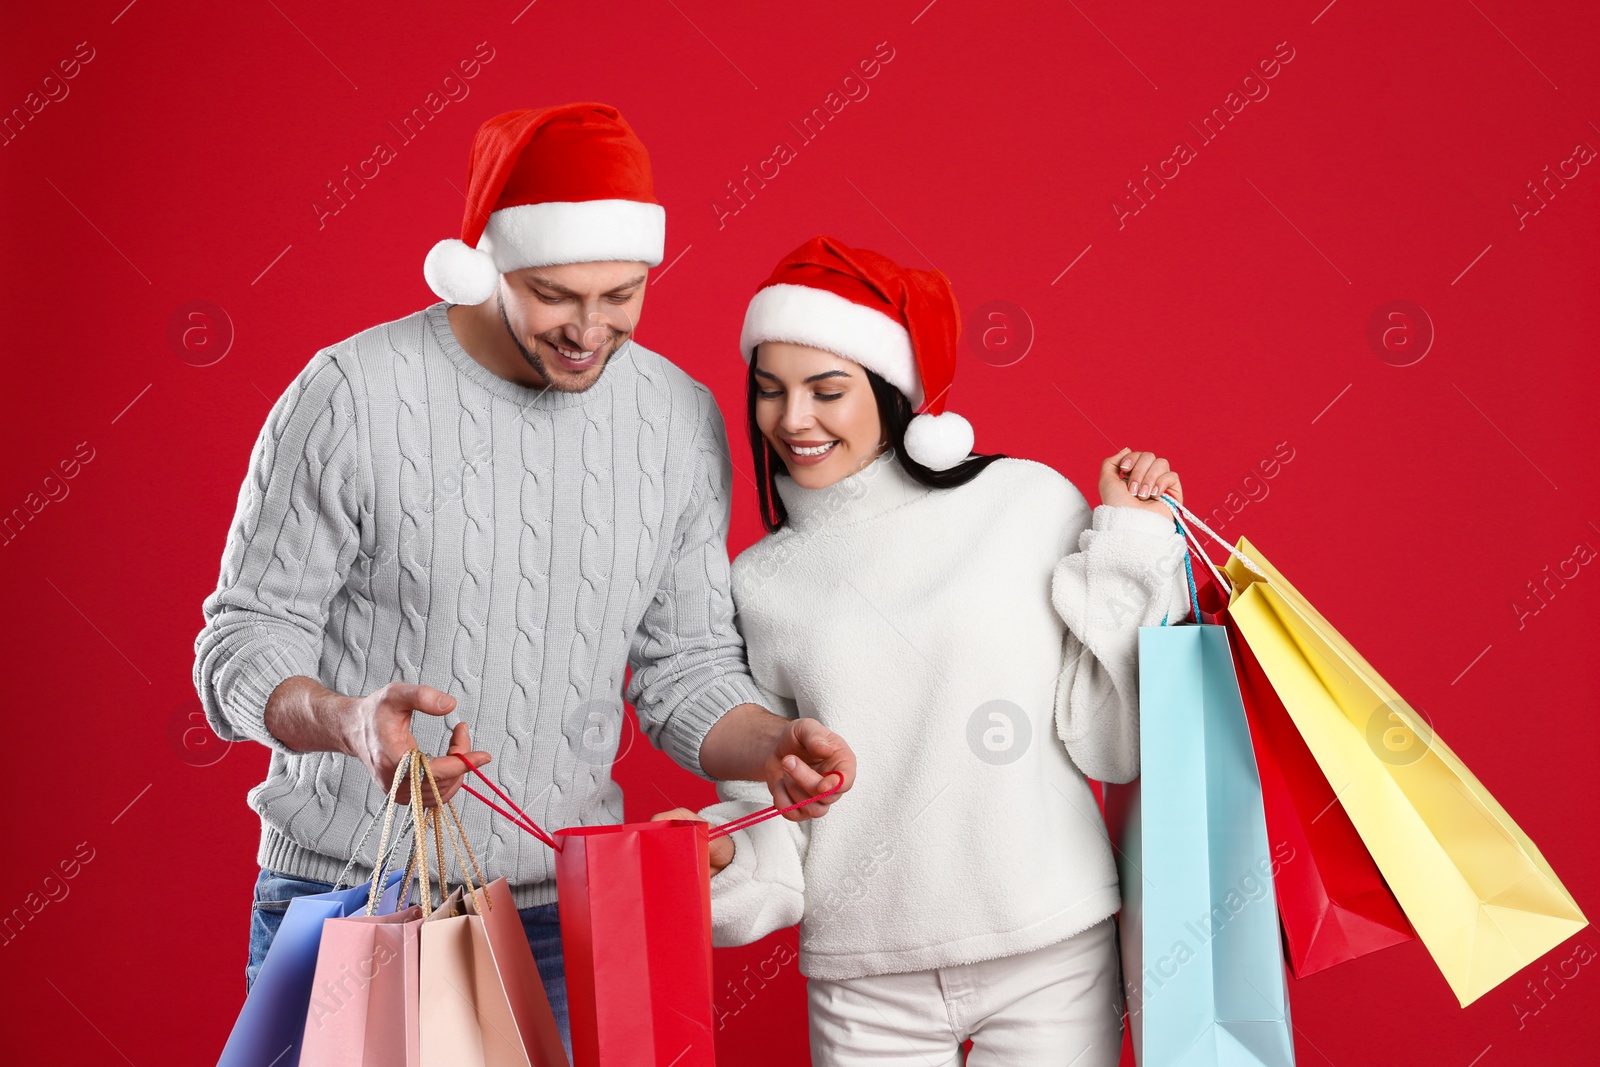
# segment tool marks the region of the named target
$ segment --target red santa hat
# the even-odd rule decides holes
[[[945,408],[945,398],[953,380],[959,328],[959,312],[950,282],[942,272],[904,268],[879,253],[851,247],[821,234],[810,239],[783,259],[749,302],[740,339],[741,353],[748,364],[760,342],[781,341],[825,349],[868,368],[897,388],[918,411],[905,432],[905,451],[916,462],[935,471],[952,468],[970,456],[975,438],[969,421]]]
[[[665,209],[655,200],[648,153],[616,108],[601,103],[574,103],[547,108],[513,110],[487,120],[478,130],[471,149],[466,205],[460,238],[439,241],[425,257],[424,276],[435,295],[454,304],[479,304],[493,295],[500,274],[530,267],[594,261],[641,261],[652,267],[663,261]]]

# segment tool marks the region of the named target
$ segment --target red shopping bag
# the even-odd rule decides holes
[[[1214,577],[1196,590],[1200,621],[1227,626],[1263,792],[1268,837],[1275,864],[1274,887],[1289,962],[1296,979],[1414,937],[1414,933],[1395,898],[1266,675],[1227,612],[1228,581],[1216,573],[1191,530],[1184,531]]]
[[[784,808],[770,808],[714,827],[695,819],[557,829],[553,837],[530,819],[502,790],[474,767],[470,769],[510,807],[507,811],[466,784],[462,787],[556,851],[557,885],[573,1056],[576,1067],[709,1067],[715,1064],[709,861],[709,841],[835,792],[843,783]]]
[[[561,844],[556,867],[573,1052],[578,1067],[672,1064],[676,1067],[710,1067],[715,1064],[708,824],[697,820],[663,820],[654,822],[570,828],[555,832]]]

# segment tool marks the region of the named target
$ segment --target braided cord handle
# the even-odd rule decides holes
[[[379,843],[379,854],[373,869],[366,914],[375,915],[380,893],[380,886],[388,869],[390,834],[395,811],[398,806],[397,798],[400,782],[410,769],[411,759],[409,753],[402,757],[397,765],[385,806],[382,831]],[[340,878],[341,884],[355,862],[354,854]],[[360,846],[354,852],[359,856]]]
[[[437,838],[441,832],[447,837],[456,856],[463,883],[472,895],[475,905],[481,913],[486,907],[492,909],[492,903],[485,892],[481,901],[478,895],[479,891],[486,886],[486,880],[473,852],[452,801],[446,802],[442,796],[427,757],[423,756],[421,760],[423,770],[434,793],[436,801],[435,806],[429,812]],[[469,856],[472,871],[476,873],[479,880],[476,888],[467,869]],[[441,844],[440,877],[444,878]],[[442,812],[448,812],[451,821],[446,821]],[[464,847],[466,856],[461,853]]]
[[[1192,524],[1203,531],[1227,550],[1230,556],[1238,558],[1245,567],[1262,579],[1270,582],[1270,577],[1251,559],[1213,531],[1197,516],[1184,505],[1168,494],[1162,494],[1160,498],[1176,511],[1188,518]],[[1186,534],[1198,548],[1199,540],[1186,531]],[[1183,529],[1181,521],[1178,526]]]

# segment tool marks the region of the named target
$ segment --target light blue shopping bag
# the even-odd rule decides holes
[[[1266,830],[1261,788],[1226,628],[1201,624],[1139,628],[1141,778],[1130,784],[1106,786],[1106,816],[1116,846],[1123,904],[1119,922],[1125,993],[1136,1061],[1143,1067],[1288,1067],[1295,1062],[1288,999],[1272,875],[1284,858],[1271,853]]]

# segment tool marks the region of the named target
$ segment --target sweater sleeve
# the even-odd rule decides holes
[[[267,700],[280,682],[296,675],[316,678],[329,602],[344,583],[359,546],[360,495],[354,398],[348,381],[327,349],[312,359],[273,406],[255,443],[224,550],[218,587],[202,604],[204,624],[196,638],[193,680],[210,727],[225,741],[253,740],[283,753],[294,752],[269,732],[263,720]]]
[[[751,944],[776,931],[799,923],[804,913],[803,866],[809,841],[810,821],[798,822],[775,816],[729,835],[735,850],[731,863],[711,878],[712,931],[714,948]],[[703,808],[700,813],[707,821],[718,825],[770,807],[773,800],[765,782],[721,781],[716,788],[720,803]],[[795,704],[762,688],[762,702],[775,713],[793,719],[798,714]]]
[[[762,701],[745,665],[743,643],[735,625],[726,542],[731,512],[730,494],[732,471],[723,422],[709,390],[695,386],[700,405],[690,500],[677,522],[671,554],[663,576],[631,642],[629,660],[632,668],[626,696],[635,707],[644,733],[680,765],[703,778],[715,781],[701,766],[699,753],[706,734],[723,715],[737,705]]]
[[[1103,782],[1129,782],[1139,774],[1138,627],[1180,622],[1189,612],[1187,581],[1183,565],[1186,542],[1173,521],[1139,508],[1102,505],[1093,508],[1090,525],[1078,534],[1076,551],[1065,556],[1054,568],[1051,599],[1067,630],[1055,702],[1056,727],[1070,757],[1087,776]]]

